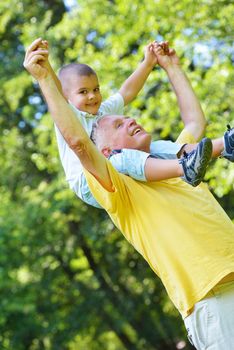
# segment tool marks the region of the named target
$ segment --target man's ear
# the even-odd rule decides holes
[[[109,157],[111,153],[111,149],[108,147],[103,147],[101,151],[101,152],[107,159]]]

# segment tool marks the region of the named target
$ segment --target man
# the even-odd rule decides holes
[[[52,77],[43,63],[43,51],[28,48],[24,65],[32,75],[36,78],[45,97],[52,117],[66,141],[79,158],[83,166],[90,189],[101,206],[106,209],[112,220],[132,245],[139,251],[162,281],[172,301],[182,315],[191,340],[197,349],[230,350],[234,348],[234,333],[232,328],[234,323],[234,225],[211,194],[205,184],[193,188],[178,178],[159,182],[141,183],[117,172],[103,155],[104,149],[118,146],[119,141],[122,147],[130,147],[148,152],[151,139],[150,135],[132,119],[121,116],[104,117],[99,121],[95,133],[95,146],[58,90]],[[196,142],[204,132],[206,123],[199,103],[186,77],[178,64],[169,56],[160,57],[160,64],[166,71],[176,94],[185,127],[177,141],[182,144]],[[121,123],[121,128],[115,127]]]

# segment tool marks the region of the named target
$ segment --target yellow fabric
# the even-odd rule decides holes
[[[139,182],[117,172],[107,160],[108,169],[115,191],[111,192],[106,191],[91,174],[85,171],[86,176],[90,189],[97,200],[107,211],[112,220],[121,231],[129,242],[142,254],[153,270],[161,279],[171,300],[180,312],[183,318],[187,316],[195,303],[201,299],[225,276],[234,270],[234,225],[209,191],[206,184],[202,184],[195,188],[189,185],[180,179],[173,179],[165,181],[146,183]],[[184,130],[176,142],[182,143],[195,143],[193,137]]]

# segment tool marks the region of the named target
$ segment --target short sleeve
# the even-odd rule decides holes
[[[103,208],[109,213],[115,213],[120,200],[122,202],[125,197],[126,192],[125,183],[123,180],[124,175],[120,174],[115,170],[110,162],[106,160],[108,170],[113,186],[113,191],[111,192],[105,189],[93,175],[84,168],[84,174],[86,178],[89,187],[94,197],[100,205]]]
[[[147,159],[150,155],[151,154],[145,152],[133,149],[122,149],[121,151],[115,154],[110,157],[110,161],[115,168],[119,172],[129,176],[139,181],[146,181],[145,172],[145,164]]]
[[[176,143],[180,144],[191,143],[195,143],[197,142],[192,134],[190,133],[185,129],[183,129],[176,141]]]
[[[150,153],[156,157],[156,158],[165,159],[177,159],[177,154],[180,152],[181,148],[183,145],[179,143],[173,142],[169,140],[159,140],[151,142],[150,149]]]
[[[122,96],[120,93],[116,93],[102,103],[99,110],[101,115],[114,114],[118,115],[122,115],[123,113],[124,105],[124,101]]]

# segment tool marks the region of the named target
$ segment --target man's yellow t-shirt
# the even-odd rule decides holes
[[[154,271],[161,279],[171,300],[184,318],[188,315],[194,304],[204,297],[223,277],[234,271],[234,225],[210,192],[206,184],[201,184],[195,188],[184,182],[180,178],[157,182],[143,183],[118,173],[107,160],[108,169],[114,188],[114,192],[107,192],[92,175],[85,170],[85,175],[92,193],[103,208],[105,208],[114,223],[120,230],[126,238],[146,260]],[[194,142],[194,138],[184,130],[177,141],[178,143]]]

